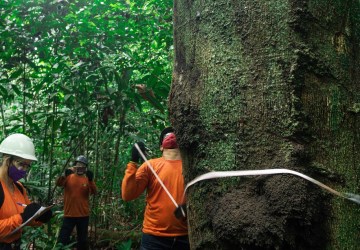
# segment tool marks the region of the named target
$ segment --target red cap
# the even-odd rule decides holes
[[[164,136],[164,139],[162,143],[162,147],[165,149],[171,149],[178,148],[177,142],[176,141],[176,137],[174,133],[169,133]]]

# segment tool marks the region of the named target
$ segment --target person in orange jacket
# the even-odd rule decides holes
[[[59,235],[59,241],[63,246],[70,244],[70,236],[75,226],[76,226],[77,236],[77,249],[88,249],[88,228],[90,211],[89,204],[89,196],[97,193],[97,188],[95,183],[93,180],[93,172],[87,169],[88,165],[88,161],[86,157],[81,155],[76,158],[73,168],[66,169],[65,175],[58,178],[56,185],[64,188],[64,214],[63,223]]]
[[[125,201],[130,201],[135,199],[141,195],[145,190],[147,191],[146,202],[142,232],[142,236],[140,250],[146,250],[155,249],[159,250],[164,249],[174,249],[185,250],[189,249],[188,232],[187,223],[184,218],[180,219],[176,218],[174,214],[175,207],[173,202],[152,172],[147,163],[143,163],[139,168],[140,155],[137,149],[133,146],[131,155],[131,160],[127,165],[124,177],[122,183],[122,199]],[[182,201],[184,190],[184,179],[182,173],[182,161],[173,128],[169,127],[161,131],[160,140],[160,149],[162,152],[162,157],[148,160],[149,162],[178,205]],[[144,152],[146,146],[142,143],[138,143],[140,149]]]
[[[26,190],[19,181],[21,179],[25,177],[33,161],[37,161],[35,154],[35,148],[31,139],[27,136],[23,134],[12,134],[4,139],[0,145],[0,153],[2,153],[2,161],[0,169],[0,249],[20,249],[22,229],[11,235],[11,232],[32,217],[39,209],[41,205],[37,203],[31,203],[27,195]],[[34,221],[29,223],[30,226],[39,226],[43,223],[48,222],[52,216],[52,212],[50,209]]]

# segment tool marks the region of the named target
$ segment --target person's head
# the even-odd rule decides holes
[[[87,170],[88,165],[88,161],[86,157],[82,155],[81,155],[77,157],[74,163],[74,169],[76,174],[81,175],[85,174]]]
[[[32,161],[37,161],[35,154],[35,148],[33,143],[31,139],[27,136],[23,134],[12,134],[3,140],[0,145],[0,153],[2,153],[3,158],[2,165],[10,178],[14,181],[18,181],[19,179],[24,178],[31,165]]]
[[[166,149],[173,149],[178,148],[177,142],[176,141],[176,137],[174,131],[175,130],[171,127],[167,127],[161,132],[160,137],[160,148],[161,150]]]

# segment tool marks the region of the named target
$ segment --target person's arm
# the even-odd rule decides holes
[[[122,199],[125,201],[130,201],[135,199],[141,195],[144,191],[146,188],[148,181],[144,172],[146,165],[143,164],[139,169],[138,171],[137,167],[136,163],[131,161],[127,165],[126,172],[125,170],[125,175],[122,182]]]
[[[16,214],[6,219],[1,219],[0,222],[0,239],[4,238],[5,237],[22,224],[22,218],[20,214]]]
[[[93,179],[94,177],[94,175],[92,171],[88,170],[86,172],[87,179],[88,177],[89,185],[89,190],[90,194],[95,195],[93,194],[97,194],[97,188],[95,183]]]
[[[42,225],[51,219],[52,215],[52,211],[50,210],[35,220],[31,221],[28,225],[29,226],[37,227]],[[31,204],[31,202],[28,197],[26,190],[27,189],[24,189],[24,193],[25,203],[27,205]],[[39,208],[38,206],[38,209],[33,211],[37,211]],[[41,218],[40,219],[40,220],[37,219]],[[25,221],[21,222],[24,223],[24,222]]]
[[[94,181],[89,181],[90,194],[95,195],[97,194],[97,187]]]
[[[64,176],[60,176],[56,181],[56,186],[60,186],[63,187],[64,186],[66,177]]]
[[[20,226],[27,221],[40,209],[41,205],[36,203],[29,203],[25,208],[22,213],[16,214],[8,218],[0,220],[0,239],[7,236]],[[44,223],[50,220],[52,216],[52,214],[51,210],[49,210],[34,221],[32,221],[28,224],[25,226],[40,226]],[[43,217],[42,219],[40,218]]]
[[[64,174],[66,175],[64,176],[60,176],[56,181],[56,186],[59,186],[64,187],[66,183],[66,178],[70,175],[74,173],[73,168],[69,168],[67,169],[66,169]]]
[[[138,171],[137,167],[139,162],[141,158],[140,154],[137,148],[134,143],[131,150],[131,161],[127,165],[124,178],[123,178],[121,191],[123,200],[128,201],[135,199],[144,191],[148,182],[148,178],[145,170],[145,165],[140,167]],[[146,148],[144,142],[137,142],[137,145],[144,154],[146,154]]]

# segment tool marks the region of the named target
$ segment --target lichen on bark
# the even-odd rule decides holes
[[[264,1],[258,0],[226,1],[174,1],[174,24],[175,62],[169,104],[171,121],[176,130],[183,157],[185,177],[188,181],[200,174],[210,171],[285,168],[300,171],[341,190],[359,191],[359,113],[353,108],[360,98],[359,48],[360,44],[359,1],[292,0]],[[235,246],[247,249],[329,249],[333,246],[353,246],[359,242],[359,236],[353,231],[346,229],[359,227],[359,222],[349,222],[359,216],[359,210],[355,207],[346,208],[343,200],[334,199],[312,184],[291,176],[272,176],[206,181],[189,189],[188,198],[190,237],[193,249],[231,249]],[[333,179],[333,171],[339,177]],[[344,219],[345,213],[352,219]],[[341,241],[333,236],[340,235]]]

